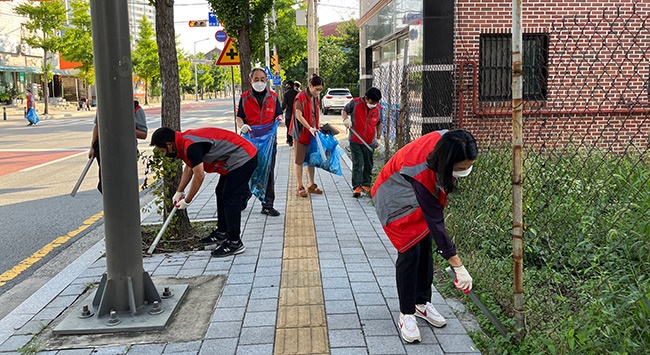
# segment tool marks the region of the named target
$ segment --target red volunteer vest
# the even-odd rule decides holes
[[[213,145],[208,153],[204,155],[203,162],[204,169],[206,173],[217,173],[224,175],[233,170],[237,169],[256,156],[257,150],[253,144],[241,136],[231,131],[218,128],[201,128],[180,132],[176,132],[175,139],[177,154],[177,158],[182,159],[188,166],[192,165],[186,155],[187,149],[191,144],[207,142]]]
[[[426,162],[427,156],[434,148],[440,137],[447,131],[436,131],[425,135],[401,148],[391,157],[378,176],[372,188],[371,193],[375,207],[383,228],[392,243],[399,252],[404,252],[414,245],[430,232],[412,186],[402,175],[409,176],[422,184],[436,197],[443,208],[447,205],[447,196],[443,189],[436,184],[435,173],[427,167]]]
[[[370,109],[368,108],[366,103],[362,97],[354,99],[354,105],[351,119],[352,123],[352,128],[362,137],[365,142],[370,145],[375,142],[376,130],[376,126],[380,119],[379,115],[381,106],[378,104],[376,108]],[[364,144],[357,136],[350,132],[350,141],[359,144]]]
[[[305,90],[304,90],[297,94],[294,103],[293,115],[290,126],[290,132],[292,132],[292,136],[302,144],[308,145],[311,141],[312,136],[308,129],[305,128],[297,119],[295,115],[295,102],[299,101],[303,108],[302,116],[308,122],[311,127],[319,128],[319,111],[320,111],[318,98],[316,98],[315,107],[312,107],[313,97],[309,98]],[[314,111],[315,113],[315,123],[313,116]]]
[[[252,88],[242,94],[242,102],[244,113],[246,117],[246,123],[250,126],[254,126],[268,124],[274,122],[275,120],[277,94],[268,90],[263,100],[262,108],[258,103],[257,99],[252,94]]]

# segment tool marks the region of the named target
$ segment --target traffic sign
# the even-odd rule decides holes
[[[208,20],[209,26],[215,27],[218,26],[218,22],[219,23],[215,13],[213,12],[209,12],[208,16]]]
[[[282,84],[281,77],[279,75],[275,75],[277,76],[274,76],[273,81],[273,85],[276,85],[277,86]]]
[[[240,65],[240,58],[238,50],[236,49],[232,38],[228,38],[226,43],[215,65]]]
[[[219,31],[216,31],[215,36],[216,40],[220,42],[225,42],[228,38],[228,36],[225,31],[221,30],[217,30]]]
[[[267,76],[268,81],[273,79],[273,76],[268,66],[266,66],[264,70]]]
[[[197,73],[200,74],[204,74],[204,70],[198,70]]]

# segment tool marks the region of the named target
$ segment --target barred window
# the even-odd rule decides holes
[[[479,100],[484,101],[504,101],[512,99],[511,84],[512,77],[511,72],[511,33],[490,33],[480,35],[479,64]],[[536,33],[532,34],[523,34],[522,38],[523,76],[523,100],[546,100],[547,96],[548,66],[548,55],[549,35],[545,33]]]

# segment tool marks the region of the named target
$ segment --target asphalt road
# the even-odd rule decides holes
[[[87,161],[87,150],[90,142],[95,112],[91,111],[86,113],[74,113],[75,117],[47,119],[32,127],[27,127],[24,118],[0,121],[0,319],[17,306],[25,298],[104,236],[98,229],[103,224],[101,195],[96,189],[98,169],[94,162],[75,198],[69,195]],[[210,126],[232,130],[234,129],[232,99],[214,99],[203,102],[184,102],[181,111],[181,129],[186,129]],[[160,125],[160,107],[145,108],[150,135]],[[143,153],[150,155],[149,138],[139,142],[138,149]],[[153,197],[144,191],[141,196],[142,207]],[[322,123],[339,118],[338,113],[320,118]],[[144,164],[138,163],[140,183],[144,181]],[[281,128],[278,137],[279,145],[284,143],[285,129]]]

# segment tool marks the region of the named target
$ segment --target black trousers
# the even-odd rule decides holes
[[[430,233],[412,247],[403,253],[399,253],[396,263],[396,279],[401,313],[406,314],[415,314],[415,304],[424,304],[431,301],[431,289],[433,278],[433,254],[432,237]]]
[[[225,175],[221,175],[215,190],[216,199],[217,205],[218,231],[227,233],[228,240],[235,241],[239,241],[241,232],[241,217],[242,203],[250,196],[249,181],[257,165],[257,159],[254,157],[242,166],[232,171]]]
[[[285,124],[287,132],[286,137],[286,142],[288,143],[293,142],[293,138],[291,135],[290,128],[290,124],[292,120],[293,119],[289,116],[291,115],[286,115],[285,118]]]
[[[270,171],[269,178],[266,189],[265,200],[262,204],[262,208],[270,208],[274,206],[275,195],[274,186],[274,171],[276,159],[277,151],[277,144],[278,143],[274,144],[270,166]]]
[[[98,177],[99,177],[97,188],[100,193],[103,193],[102,188],[101,173],[100,152],[99,144],[99,140],[97,139],[93,145],[94,155],[96,159],[98,165],[99,171]]]
[[[364,186],[371,186],[372,184],[373,156],[374,152],[362,144],[350,143],[351,159],[353,164],[352,171],[352,184],[353,188]]]

